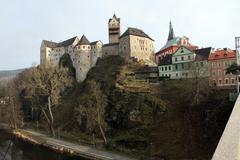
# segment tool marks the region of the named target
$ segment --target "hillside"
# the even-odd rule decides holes
[[[106,119],[111,129],[109,133],[116,149],[122,151],[134,153],[143,158],[150,157],[155,157],[152,159],[210,159],[221,135],[233,107],[233,103],[228,101],[228,95],[229,91],[217,91],[208,87],[207,83],[203,80],[197,84],[192,80],[181,81],[181,80],[162,82],[155,84],[147,83],[149,82],[129,76],[145,67],[141,63],[131,62],[123,62],[119,57],[109,57],[98,62],[97,66],[90,71],[86,80],[84,83],[93,80],[100,83],[102,87],[102,91],[108,96],[108,100],[111,102],[108,106]],[[201,85],[198,96],[195,92],[196,85]],[[195,102],[195,96],[199,100]]]
[[[55,125],[56,130],[59,137],[76,142],[86,143],[92,145],[102,148],[130,154],[134,155],[140,159],[161,159],[165,160],[190,159],[210,159],[221,135],[233,107],[233,103],[228,101],[228,90],[215,90],[206,85],[205,80],[198,82],[191,80],[177,80],[163,81],[156,84],[149,83],[149,81],[142,79],[136,79],[135,72],[142,70],[145,66],[137,62],[127,62],[119,56],[110,56],[99,60],[97,63],[88,73],[86,80],[75,87],[61,99],[60,105],[54,107]],[[105,133],[108,142],[105,146],[96,118],[99,115],[95,113],[100,109],[102,129]],[[41,118],[39,126],[47,128],[46,121]]]

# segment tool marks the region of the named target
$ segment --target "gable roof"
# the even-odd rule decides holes
[[[154,41],[154,40],[141,30],[136,28],[132,28],[130,27],[119,37],[121,38],[126,36],[131,35],[142,37],[148,38],[153,41]]]
[[[91,42],[90,45],[95,45],[100,41],[93,41],[95,42]]]
[[[183,45],[179,46],[179,48],[173,53],[173,57],[180,49],[184,49],[184,48],[192,53],[194,53],[193,50],[192,50],[186,46]],[[182,52],[181,51],[181,53],[182,53]]]
[[[74,37],[69,39],[62,42],[58,43],[57,47],[65,47],[73,44],[73,43],[77,38],[77,36]]]
[[[96,45],[97,43],[101,43],[103,45],[102,41],[100,40],[92,42],[91,41],[90,45]]]
[[[212,47],[211,49],[211,47],[207,47],[207,48],[198,49],[194,51],[196,54],[195,60],[197,61],[201,61],[208,60],[209,55],[210,55]]]
[[[110,22],[113,18],[116,19],[120,24],[120,18],[116,18],[118,17],[114,14],[116,13],[114,13],[113,17],[109,19],[109,22],[107,23],[111,23]]]
[[[87,39],[85,35],[83,35],[80,40],[78,44],[79,45],[90,45],[90,43],[88,39]]]
[[[209,56],[208,60],[215,60],[222,59],[235,58],[236,56],[236,52],[232,51],[234,50],[228,49],[224,48],[226,49],[215,50],[217,51],[212,52]]]
[[[159,62],[160,65],[168,65],[172,64],[172,54],[168,54],[162,58]]]
[[[44,40],[43,39],[43,43],[46,47],[53,48],[57,47],[58,43],[50,41]]]

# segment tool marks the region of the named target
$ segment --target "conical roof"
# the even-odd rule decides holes
[[[83,35],[80,40],[78,44],[81,45],[90,45],[90,43],[88,39],[87,39],[85,35]]]

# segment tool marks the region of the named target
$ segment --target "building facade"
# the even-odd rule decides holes
[[[172,77],[173,66],[172,63],[172,54],[169,54],[167,55],[160,60],[162,61],[159,61],[159,65],[158,67],[159,73],[159,77],[162,78],[167,78],[171,79]]]
[[[82,81],[85,79],[88,72],[91,68],[96,65],[97,59],[103,57],[111,55],[119,55],[126,59],[133,58],[139,61],[144,61],[148,65],[155,65],[154,60],[154,40],[141,30],[136,28],[128,28],[121,36],[121,30],[120,19],[114,14],[112,18],[108,22],[108,29],[109,43],[103,45],[102,41],[89,42],[89,41],[84,34],[80,40],[78,37],[74,37],[65,41],[59,43],[45,40],[42,41],[40,49],[40,64],[48,66],[58,66],[61,58],[65,54],[69,54],[76,70],[76,77],[77,81]]]
[[[156,65],[155,62],[154,40],[141,30],[136,28],[133,28],[129,27],[120,37],[120,18],[117,18],[115,14],[114,15],[111,19],[109,19],[108,27],[109,33],[109,43],[103,45],[102,54],[103,52],[103,57],[111,55],[119,55],[122,57],[127,58],[125,59],[134,58],[138,60],[138,61],[142,60],[148,65]]]
[[[169,54],[172,54],[176,52],[180,46],[184,46],[192,50],[194,50],[198,48],[198,47],[189,43],[189,38],[185,37],[186,36],[180,37],[175,37],[174,31],[172,25],[172,24],[170,21],[169,27],[169,31],[168,38],[166,43],[155,55],[155,60],[158,65],[162,58]]]
[[[86,77],[87,73],[90,69],[92,67],[96,64],[97,59],[102,56],[102,47],[103,45],[101,41],[97,41],[92,43],[89,42],[85,35],[83,35],[79,41],[79,37],[74,37],[65,41],[59,43],[43,40],[40,49],[40,61],[41,65],[52,66],[58,66],[60,61],[60,58],[65,54],[69,54],[76,70],[76,77],[77,81],[83,81]]]
[[[189,49],[185,46],[180,46],[176,52],[172,55],[172,65],[173,67],[171,79],[175,79],[190,78],[192,77],[192,73],[191,69],[193,65],[193,63],[195,59],[196,54],[191,50]]]
[[[209,77],[208,60],[210,53],[211,55],[212,48],[210,47],[206,47],[208,48],[204,48],[198,49],[194,51],[196,55],[195,60],[195,61],[194,65],[192,69],[192,73],[193,77],[209,78],[207,77]]]
[[[150,65],[153,65],[154,59],[154,40],[141,30],[136,28],[129,28],[120,36],[119,45],[119,54],[124,57],[127,58],[134,58],[138,60],[138,61],[142,60],[146,63]]]
[[[114,14],[112,18],[108,20],[110,21],[108,23],[109,39],[109,44],[115,43],[119,43],[119,38],[121,33],[120,22],[120,18],[117,18],[115,14]]]
[[[211,86],[224,87],[231,87],[236,86],[236,75],[230,74],[226,74],[226,69],[232,64],[236,62],[236,52],[230,49],[225,48],[223,49],[219,49],[211,53],[208,60],[209,64],[209,71],[210,75],[209,79],[209,83]]]

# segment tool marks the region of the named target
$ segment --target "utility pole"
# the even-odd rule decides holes
[[[236,56],[236,64],[239,65],[240,65],[239,62],[239,58],[240,44],[240,37],[235,37],[235,42]],[[240,81],[239,83],[240,74],[238,70],[237,72],[237,94],[239,94],[239,89]]]

